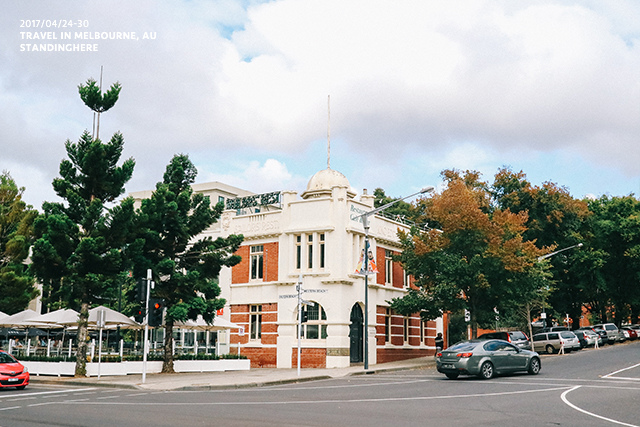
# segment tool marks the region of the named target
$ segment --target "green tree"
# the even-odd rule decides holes
[[[117,82],[115,83],[103,94],[100,87],[94,79],[88,79],[86,85],[80,84],[78,88],[81,98],[85,105],[97,114],[96,134],[91,136],[99,140],[99,131],[100,117],[101,113],[105,112],[114,106],[118,99],[121,89],[121,85]]]
[[[532,299],[543,271],[536,259],[546,251],[535,247],[534,243],[523,238],[527,217],[526,213],[517,214],[493,207],[486,183],[480,181],[477,172],[468,172],[462,175],[454,171],[444,171],[443,176],[447,182],[447,187],[442,193],[421,201],[426,218],[435,228],[423,232],[415,228],[409,233],[400,235],[403,251],[399,257],[407,272],[415,278],[415,286],[404,298],[392,300],[392,308],[404,314],[420,312],[424,319],[432,319],[447,311],[455,312],[464,309],[469,311],[473,337],[477,335],[478,325],[488,325],[495,321],[495,309],[499,310],[507,304],[507,300]]]
[[[18,187],[8,171],[3,171],[0,175],[0,310],[8,314],[13,314],[25,309],[30,301],[38,296],[39,291],[34,287],[34,280],[24,263],[28,256],[30,246],[33,241],[33,222],[38,212],[21,200],[25,187]]]
[[[563,249],[586,241],[582,232],[585,222],[589,216],[589,211],[586,203],[572,197],[567,189],[551,182],[546,182],[539,186],[532,185],[522,171],[516,173],[507,168],[501,168],[496,175],[491,190],[495,205],[501,209],[508,209],[514,213],[526,213],[528,218],[525,224],[527,228],[523,235],[525,239],[535,242],[538,248]],[[550,264],[550,276],[543,287],[551,292],[542,293],[553,308],[551,312],[562,318],[567,312],[574,321],[578,326],[583,304],[588,298],[586,289],[581,287],[577,275],[583,270],[571,268],[577,263],[577,256],[585,260],[583,250],[563,252],[548,258],[545,262]],[[543,299],[531,307],[537,311],[548,306]],[[547,317],[550,322],[552,316]],[[585,267],[584,262],[581,268]]]
[[[218,274],[223,266],[232,266],[240,262],[240,256],[234,255],[244,238],[238,234],[214,240],[209,237],[194,239],[219,219],[224,206],[221,202],[212,207],[208,196],[193,192],[191,185],[195,180],[197,170],[186,155],[175,155],[167,167],[162,182],[158,183],[150,198],[142,200],[137,217],[138,238],[132,248],[136,277],[146,277],[146,269],[151,269],[156,283],[151,295],[164,299],[166,310],[163,372],[173,372],[173,326],[176,321],[194,320],[201,314],[206,322],[212,322],[217,310],[223,307],[226,300],[219,298]]]
[[[60,177],[53,180],[53,189],[66,203],[43,202],[43,213],[34,222],[36,241],[33,248],[33,267],[39,279],[50,287],[48,291],[63,301],[67,306],[79,308],[79,316],[75,376],[86,376],[88,316],[90,306],[114,295],[113,285],[118,274],[125,268],[126,262],[124,255],[131,233],[134,216],[133,199],[125,199],[119,204],[109,207],[124,191],[124,184],[131,178],[135,163],[133,159],[128,159],[118,166],[124,144],[123,135],[117,131],[107,143],[93,138],[86,130],[76,144],[67,139],[65,144],[68,160],[61,161],[59,169]]]
[[[579,272],[583,283],[591,285],[592,293],[591,306],[601,322],[614,321],[618,326],[631,317],[636,321],[640,307],[639,286],[640,274],[640,202],[633,195],[622,197],[611,197],[605,196],[589,202],[589,208],[592,214],[588,222],[588,228],[591,237],[589,241],[590,251],[589,262],[599,268],[581,268]]]

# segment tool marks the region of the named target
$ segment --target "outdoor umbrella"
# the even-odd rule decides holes
[[[229,329],[239,329],[240,326],[225,319],[221,317],[215,317],[213,323],[214,324],[209,324],[205,321],[201,315],[198,315],[197,320],[189,320],[185,322],[176,322],[174,325],[178,327],[192,329],[215,331]]]
[[[40,316],[37,320],[42,323],[46,324],[50,324],[54,327],[59,327],[65,325],[73,324],[77,324],[78,318],[79,313],[74,310],[70,309],[60,309]]]
[[[38,319],[41,316],[33,310],[28,309],[18,313],[8,316],[4,318],[0,319],[0,326],[11,327],[47,327],[47,325],[40,322]]]
[[[3,327],[1,328],[0,329],[0,337],[12,338],[19,337],[23,337],[25,336],[25,332],[12,328]]]
[[[8,317],[8,315],[3,312],[0,311],[0,319],[2,319],[6,317]]]
[[[121,328],[140,328],[141,325],[123,314],[109,308],[103,306],[99,306],[89,310],[89,326],[96,329],[100,310],[104,310],[105,314],[105,327],[111,329],[119,326]]]

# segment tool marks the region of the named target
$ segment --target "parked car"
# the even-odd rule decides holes
[[[555,326],[551,327],[546,327],[536,332],[537,333],[553,332],[564,331],[569,331],[571,330],[567,327],[563,326]]]
[[[628,328],[635,330],[639,338],[640,336],[640,324],[634,324],[632,325],[627,325]]]
[[[616,342],[623,342],[625,339],[623,334],[621,334],[616,325],[612,323],[607,323],[603,324],[598,324],[593,327],[603,329],[607,334],[607,338],[610,345]]]
[[[580,350],[580,343],[576,335],[570,331],[559,331],[557,332],[547,332],[534,335],[533,340],[533,351],[545,350],[548,353],[557,353],[562,347],[566,353],[567,352],[573,350]]]
[[[572,332],[578,337],[578,339],[580,342],[581,348],[590,347],[595,345],[597,341],[600,345],[601,337],[597,333],[591,330],[576,330]]]
[[[588,330],[592,331],[597,334],[600,338],[600,340],[598,344],[601,345],[608,343],[608,337],[607,332],[602,329],[593,327],[594,326],[583,326],[585,327],[581,327],[577,330]]]
[[[626,339],[632,340],[636,340],[638,337],[638,331],[635,329],[628,327],[624,326],[619,329],[625,334]]]
[[[29,370],[10,354],[0,350],[0,388],[14,387],[20,390],[24,389],[29,383],[30,377],[28,371]]]
[[[541,370],[541,363],[539,355],[531,351],[522,349],[506,341],[493,339],[491,340],[474,340],[462,341],[437,354],[436,358],[437,370],[445,375],[450,379],[456,379],[460,375],[471,375],[478,376],[484,379],[489,379],[498,374],[503,374],[522,371],[535,375]]]
[[[483,334],[478,337],[479,340],[498,339],[504,340],[513,344],[523,349],[531,350],[531,344],[529,339],[525,333],[521,331],[506,331],[504,332],[495,332],[487,333]]]

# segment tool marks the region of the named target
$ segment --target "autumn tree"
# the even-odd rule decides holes
[[[166,308],[165,323],[164,361],[162,372],[168,373],[173,372],[173,326],[176,321],[196,320],[199,314],[209,323],[213,322],[216,311],[225,306],[225,300],[219,297],[218,275],[222,267],[236,265],[241,258],[234,254],[244,239],[240,234],[214,240],[209,237],[197,237],[218,220],[224,207],[223,202],[212,206],[208,196],[193,192],[192,185],[198,172],[186,155],[175,155],[168,165],[162,181],[158,183],[151,197],[143,200],[137,214],[136,227],[139,236],[131,249],[137,277],[145,277],[147,269],[151,269],[156,283],[152,296],[164,299]]]
[[[8,314],[13,314],[25,309],[31,300],[38,296],[38,291],[34,285],[34,281],[25,264],[33,238],[32,224],[38,212],[23,201],[22,196],[25,187],[18,187],[8,171],[3,171],[0,175],[0,310]]]
[[[443,312],[464,309],[469,311],[473,337],[477,336],[478,325],[490,324],[495,318],[495,309],[500,310],[509,300],[531,298],[540,283],[541,271],[536,259],[547,250],[537,248],[533,242],[524,239],[527,217],[526,213],[515,214],[509,211],[494,208],[486,183],[480,181],[478,172],[443,171],[443,176],[448,186],[442,193],[421,201],[426,219],[434,228],[423,231],[413,228],[409,234],[400,234],[403,250],[400,259],[408,273],[415,278],[415,286],[405,297],[392,300],[392,308],[404,314],[420,312],[424,320],[440,316]]]
[[[92,304],[103,302],[104,296],[113,292],[112,288],[118,274],[125,268],[125,250],[131,236],[134,212],[133,199],[126,199],[119,204],[112,205],[124,192],[124,185],[131,178],[135,163],[133,159],[126,160],[118,167],[124,144],[124,137],[117,131],[106,144],[85,131],[76,144],[67,139],[65,144],[68,160],[61,161],[59,169],[60,177],[53,180],[53,187],[56,193],[65,203],[43,202],[43,214],[36,219],[34,228],[37,239],[34,244],[32,260],[38,278],[51,287],[51,291],[68,306],[79,308],[75,376],[86,376],[88,325],[88,311]]]

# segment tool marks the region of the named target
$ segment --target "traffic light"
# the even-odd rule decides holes
[[[141,324],[144,322],[145,317],[146,313],[143,306],[140,306],[134,311],[134,315],[135,321]]]
[[[307,323],[308,319],[308,312],[306,308],[303,308],[301,312],[301,323]]]
[[[137,300],[139,302],[143,302],[146,300],[147,284],[147,280],[145,279],[138,279],[137,284],[136,290]]]
[[[149,326],[157,327],[162,325],[164,306],[164,300],[160,298],[149,298]]]

